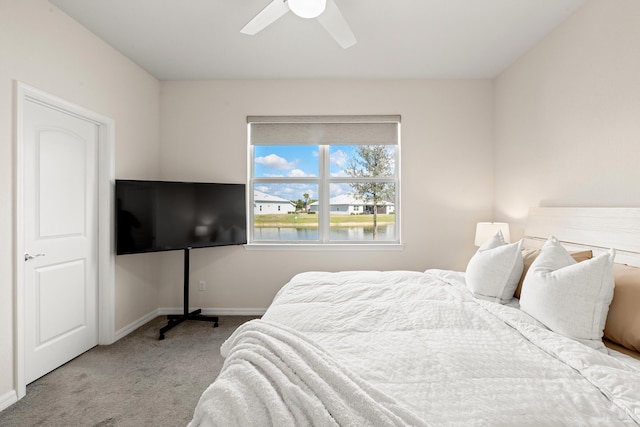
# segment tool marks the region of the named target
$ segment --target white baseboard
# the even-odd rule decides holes
[[[137,320],[115,332],[115,338],[114,342],[124,337],[155,318],[162,315],[176,314],[180,314],[183,312],[183,308],[159,308],[147,314]],[[264,314],[266,310],[265,308],[205,308],[201,310],[203,315],[232,316],[260,316]],[[190,309],[195,311],[195,308]]]
[[[137,320],[122,328],[115,333],[115,338],[114,342],[124,337],[145,324],[152,320],[156,317],[160,315],[159,311],[160,310],[156,309]]]
[[[4,395],[0,396],[0,411],[2,411],[6,409],[18,401],[17,394],[17,393],[14,389],[10,391],[5,393]]]

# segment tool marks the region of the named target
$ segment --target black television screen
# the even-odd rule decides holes
[[[203,183],[127,180],[116,180],[115,186],[116,208],[116,251],[117,255],[217,246],[246,244],[246,205],[244,184]]]

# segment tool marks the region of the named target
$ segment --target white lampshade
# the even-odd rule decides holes
[[[315,18],[324,12],[326,5],[326,0],[287,0],[288,5],[291,11],[298,16],[304,18]]]
[[[477,224],[475,238],[475,246],[480,246],[499,231],[501,231],[504,239],[507,244],[510,240],[509,223],[489,222],[479,222]]]

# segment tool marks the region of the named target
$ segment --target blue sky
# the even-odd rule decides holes
[[[254,177],[319,177],[319,147],[311,145],[272,145],[268,146],[254,145]],[[268,184],[261,183],[254,186],[256,190],[289,200],[303,199],[303,194],[308,193],[313,200],[318,198],[318,185],[314,183]],[[330,146],[330,175],[333,177],[348,176],[344,171],[357,146],[347,145]],[[330,197],[334,197],[351,191],[349,184],[331,184],[330,189]]]
[[[318,146],[262,146],[258,145],[254,147],[255,165],[254,177],[293,177],[318,176],[319,172],[318,151]]]
[[[305,145],[297,146],[286,145],[280,146],[262,146],[258,145],[254,147],[255,163],[255,177],[303,177],[310,176],[317,177],[319,173],[318,147]],[[332,176],[339,176],[344,175],[343,169],[346,165],[353,150],[353,146],[335,146],[330,148],[330,172]]]
[[[303,145],[263,146],[257,144],[254,148],[254,177],[319,177],[319,169],[318,146]],[[318,191],[318,184],[308,184],[262,184],[256,185],[255,189],[263,192],[290,200],[302,199],[304,193],[308,193],[312,199],[317,199]],[[351,146],[338,146],[330,148],[330,172],[332,176],[340,176],[345,175],[343,170],[349,157]],[[331,185],[331,197],[350,191],[348,185]]]

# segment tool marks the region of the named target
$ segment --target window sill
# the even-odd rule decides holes
[[[243,246],[247,250],[254,251],[252,250],[283,251],[402,251],[405,246],[401,243],[360,244],[333,244],[281,243],[249,243]]]

